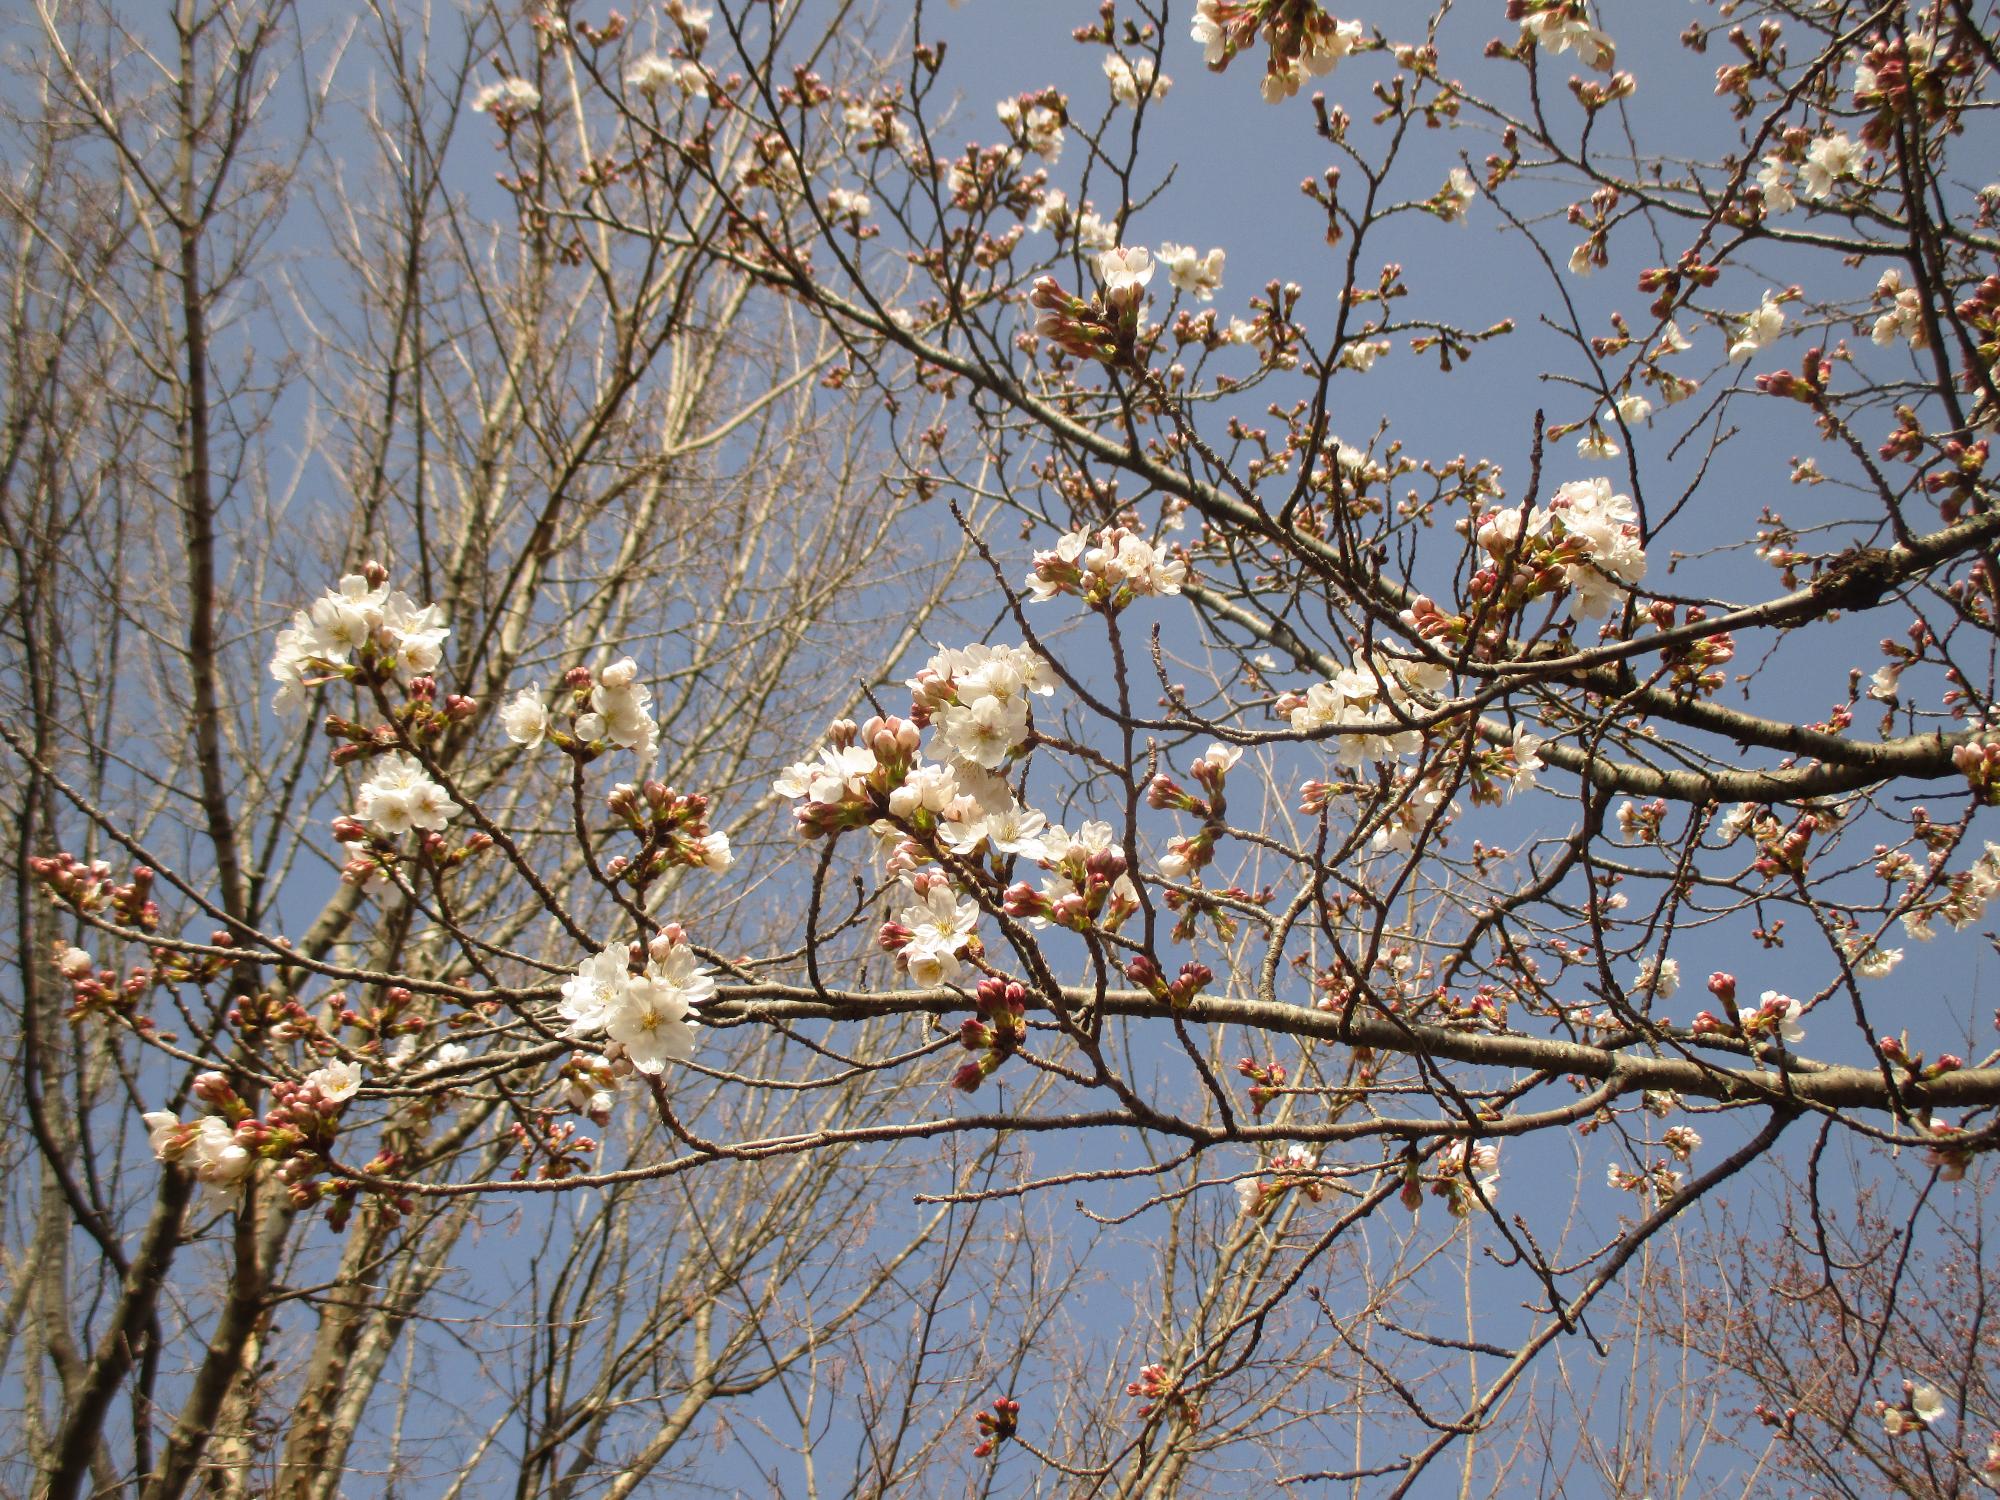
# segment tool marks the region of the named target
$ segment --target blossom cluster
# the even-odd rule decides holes
[[[1571,620],[1582,621],[1605,615],[1623,598],[1627,588],[1645,578],[1648,563],[1640,539],[1636,508],[1629,496],[1613,493],[1609,479],[1594,477],[1560,485],[1546,506],[1498,508],[1484,512],[1471,527],[1476,542],[1491,560],[1473,580],[1469,590],[1475,597],[1497,594],[1516,604],[1556,589],[1568,589]]]
[[[1189,575],[1183,550],[1164,547],[1125,527],[1115,526],[1100,529],[1094,539],[1084,529],[1065,533],[1053,549],[1036,552],[1024,584],[1032,602],[1046,602],[1062,594],[1076,594],[1088,605],[1114,614],[1141,596],[1170,596],[1179,594]]]
[[[1254,1216],[1266,1213],[1289,1192],[1295,1191],[1312,1203],[1321,1201],[1327,1190],[1326,1179],[1320,1174],[1318,1155],[1303,1144],[1293,1143],[1277,1153],[1268,1166],[1266,1176],[1238,1178],[1235,1187],[1241,1214]]]
[[[513,742],[532,749],[552,736],[561,747],[598,751],[613,746],[634,750],[642,762],[651,762],[658,749],[658,725],[654,715],[651,689],[638,680],[638,667],[631,657],[622,657],[594,673],[587,667],[574,668],[563,680],[570,693],[568,734],[558,732],[538,682],[520,689],[501,710],[502,728]]]
[[[1390,655],[1377,649],[1364,653],[1329,681],[1313,685],[1304,692],[1283,694],[1274,705],[1274,711],[1288,718],[1293,730],[1302,734],[1334,733],[1335,758],[1344,769],[1357,772],[1370,763],[1389,762],[1416,754],[1423,746],[1424,734],[1410,721],[1424,716],[1448,683],[1448,670],[1441,664]]]
[[[1615,61],[1615,46],[1608,35],[1590,23],[1583,0],[1508,0],[1507,17],[1521,22],[1521,35],[1524,42],[1531,42],[1550,55],[1559,55],[1573,50],[1579,63],[1591,70],[1608,71]]]
[[[632,946],[615,941],[582,963],[563,987],[558,1012],[568,1022],[567,1035],[577,1038],[603,1035],[605,1056],[615,1067],[622,1062],[648,1076],[659,1076],[669,1059],[684,1061],[692,1055],[696,1040],[696,1008],[714,997],[714,973],[700,964],[681,927],[670,923],[648,942],[643,966],[634,972]]]
[[[310,688],[320,681],[347,678],[387,681],[392,677],[405,680],[433,673],[442,660],[442,642],[450,634],[441,607],[434,603],[418,606],[405,592],[388,588],[386,570],[373,562],[361,572],[345,575],[306,610],[295,612],[291,625],[279,632],[268,672],[279,684],[273,706],[285,715],[303,708]]]
[[[273,1107],[259,1119],[221,1073],[209,1072],[194,1079],[194,1097],[212,1111],[185,1123],[170,1111],[148,1111],[142,1117],[155,1158],[181,1166],[218,1197],[234,1198],[260,1158],[281,1161],[280,1172],[297,1203],[310,1202],[317,1192],[309,1185],[320,1154],[334,1140],[340,1108],[360,1090],[363,1076],[360,1066],[338,1058],[307,1073],[301,1081],[276,1084]]]
[[[382,834],[393,837],[415,829],[436,831],[444,829],[461,809],[414,755],[392,752],[374,761],[373,775],[360,786],[354,816]]]
[[[932,730],[932,754],[939,755],[940,741],[952,756],[988,771],[1000,769],[1026,742],[1029,730],[1029,698],[1050,696],[1055,689],[1050,665],[1028,647],[991,647],[975,643],[961,650],[941,648],[907,684],[912,694],[912,721]]]
[[[1107,823],[1085,822],[1073,834],[1022,800],[999,772],[1028,745],[1028,700],[1054,691],[1048,664],[1026,647],[976,645],[939,649],[907,684],[912,695],[911,717],[877,716],[860,725],[836,720],[814,759],[795,762],[773,782],[774,792],[793,801],[794,824],[808,839],[865,829],[874,836],[903,892],[902,903],[878,931],[878,943],[913,984],[926,988],[958,981],[983,952],[976,930],[983,910],[995,904],[1009,916],[1039,925],[1115,929],[1140,907],[1127,856]],[[1047,873],[1038,887],[1020,879],[1000,889],[1016,859],[1032,860]]]
[[[1250,47],[1261,33],[1267,45],[1267,64],[1260,91],[1267,102],[1277,103],[1294,95],[1308,78],[1329,75],[1339,62],[1366,44],[1363,25],[1359,20],[1338,21],[1315,5],[1278,4],[1268,0],[1199,0],[1191,27],[1192,39],[1203,46],[1206,65],[1213,71],[1224,71],[1236,54]]]

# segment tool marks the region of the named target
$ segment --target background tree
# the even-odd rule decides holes
[[[1638,14],[1569,0],[1339,18],[1304,0],[1104,6],[1072,37],[1097,94],[1039,86],[954,119],[948,36],[874,47],[852,5],[671,3],[630,20],[564,5],[481,19],[452,58],[390,11],[326,43],[269,14],[181,7],[158,37],[42,12],[20,159],[50,164],[16,196],[16,403],[23,488],[8,493],[23,1116],[12,1223],[25,1466],[63,1495],[126,1483],[330,1493],[442,1443],[464,1489],[629,1493],[715,1436],[773,1488],[1034,1490],[1144,1496],[1337,1483],[1365,1493],[1594,1489],[1682,1494],[1765,1479],[1967,1495],[2000,1475],[1977,1205],[2000,1076],[1964,959],[1915,980],[1906,945],[1977,927],[2000,881],[1992,697],[2000,192],[1979,184],[1996,18],[1966,2],[1739,4],[1695,12],[1676,61]],[[1240,297],[1223,250],[1184,244],[1159,146],[1200,48],[1232,132],[1316,156],[1298,273]],[[379,188],[313,200],[339,280],[258,274],[308,261],[289,228],[361,41]],[[427,1397],[415,1328],[461,1315],[477,1348],[507,1325],[494,1306],[525,1313],[476,1416]],[[491,1213],[544,1225],[492,1258],[506,1287],[445,1315],[446,1260]],[[340,476],[337,505],[269,479],[295,406],[299,474]],[[1513,429],[1504,452],[1464,454],[1465,412],[1486,403]],[[455,185],[464,132],[499,151],[498,189]],[[276,518],[335,520],[310,566]],[[175,706],[142,736],[117,708],[136,690]],[[1702,1251],[1701,1224],[1752,1226],[1751,1251]],[[941,616],[952,578],[975,578],[983,616]],[[1537,276],[1465,276],[1497,244]],[[283,328],[287,361],[218,357]],[[1757,1409],[1701,1390],[1713,1375],[1747,1381]],[[248,689],[267,657],[276,713]]]

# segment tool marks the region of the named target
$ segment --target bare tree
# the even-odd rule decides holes
[[[1510,0],[1503,27],[1452,7],[1343,19],[1306,0],[1109,3],[1075,35],[1105,95],[1036,88],[953,119],[949,35],[872,35],[853,4],[671,2],[632,21],[559,3],[440,34],[385,6],[322,38],[284,9],[177,6],[156,33],[42,7],[19,94],[6,485],[19,1032],[7,1330],[24,1420],[17,1464],[52,1495],[131,1486],[328,1496],[368,1481],[583,1495],[747,1471],[778,1492],[1166,1495],[1342,1485],[1357,1493],[1754,1493],[1763,1482],[1957,1496],[2000,1481],[1980,1200],[2000,1083],[1974,995],[1914,975],[1999,892],[1993,503],[1987,435],[2000,415],[2000,190],[1978,185],[1996,54],[1991,5],[1790,0],[1697,10],[1674,57],[1620,58],[1621,6]],[[1197,48],[1225,97],[1330,162],[1304,189],[1325,229],[1292,280],[1235,296],[1223,252],[1174,242],[1158,134]],[[1437,414],[1534,379],[1513,451],[1469,457]],[[1370,393],[1415,360],[1437,362],[1410,411]],[[1458,293],[1488,252],[1534,272]]]

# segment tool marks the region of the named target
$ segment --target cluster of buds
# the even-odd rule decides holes
[[[1774,990],[1765,990],[1757,1005],[1736,1008],[1734,1022],[1725,1020],[1705,1010],[1696,1017],[1692,1029],[1696,1035],[1736,1034],[1752,1044],[1767,1041],[1781,1045],[1803,1040],[1802,1002]],[[1711,974],[1707,984],[1708,991],[1725,1007],[1734,1006],[1738,983],[1733,975],[1718,971]]]
[[[981,1440],[973,1451],[973,1457],[987,1457],[1017,1432],[1020,1403],[1009,1396],[996,1399],[990,1409],[976,1413],[975,1424]]]
[[[1962,744],[1955,747],[1952,756],[1954,765],[1965,778],[1976,800],[1983,805],[2000,805],[2000,740]]]
[[[376,1001],[352,1002],[343,991],[325,996],[326,1018],[324,1029],[294,998],[261,994],[247,999],[231,1019],[242,1016],[237,1023],[253,1028],[270,1027],[271,1039],[280,1042],[300,1041],[313,1046],[327,1031],[345,1027],[361,1034],[357,1047],[365,1047],[391,1036],[414,1036],[428,1024],[420,1015],[415,992],[403,985],[383,986]]]
[[[275,1091],[278,1102],[263,1119],[246,1121],[237,1127],[237,1139],[255,1156],[277,1162],[276,1173],[293,1207],[303,1210],[324,1197],[324,1185],[317,1180],[324,1164],[324,1154],[335,1140],[340,1102],[327,1096],[323,1089],[309,1081],[299,1085],[280,1084]]]
[[[1912,1052],[1908,1046],[1907,1032],[1899,1036],[1884,1035],[1878,1039],[1878,1050],[1881,1057],[1901,1070],[1910,1078],[1917,1081],[1928,1081],[1962,1069],[1966,1064],[1960,1055],[1949,1053],[1942,1054],[1933,1062],[1927,1062],[1921,1052]]]
[[[108,912],[123,926],[151,931],[159,924],[159,910],[150,896],[155,871],[144,865],[133,866],[128,883],[116,883],[111,866],[102,861],[83,862],[65,851],[52,856],[29,858],[30,873],[44,886],[53,902],[80,913]]]
[[[1427,595],[1420,594],[1399,615],[1403,624],[1424,640],[1442,640],[1454,645],[1463,644],[1470,630],[1470,621],[1462,615],[1448,613]]]
[[[1267,885],[1254,892],[1239,885],[1218,888],[1162,889],[1160,893],[1165,907],[1178,916],[1171,934],[1174,941],[1185,943],[1194,941],[1202,921],[1207,921],[1219,942],[1225,945],[1234,940],[1240,922],[1225,901],[1268,907],[1274,897],[1275,888]]]
[[[1158,863],[1159,873],[1168,880],[1185,880],[1196,875],[1212,861],[1216,844],[1224,829],[1223,820],[1226,808],[1225,785],[1227,774],[1242,755],[1238,748],[1215,742],[1190,765],[1190,774],[1207,795],[1198,797],[1164,772],[1154,776],[1148,788],[1148,803],[1152,808],[1183,812],[1203,819],[1203,826],[1192,836],[1173,836]]]
[[[1719,279],[1720,269],[1719,265],[1702,263],[1697,252],[1691,250],[1684,253],[1677,266],[1648,268],[1638,278],[1637,285],[1639,292],[1659,294],[1649,308],[1654,317],[1665,319],[1687,297],[1697,290],[1714,286]]]
[[[92,955],[85,950],[58,940],[53,946],[53,961],[57,970],[71,986],[72,1002],[66,1018],[74,1022],[95,1012],[125,1017],[142,1031],[151,1031],[153,1023],[149,1017],[135,1014],[136,1002],[153,987],[153,973],[142,965],[123,978],[115,968],[98,968]]]
[[[1659,1202],[1670,1198],[1679,1190],[1682,1174],[1666,1161],[1658,1161],[1639,1172],[1628,1171],[1613,1163],[1607,1167],[1607,1183],[1613,1190],[1630,1192],[1643,1199]]]
[[[1943,463],[1926,473],[1923,480],[1923,487],[1928,494],[1939,498],[1940,518],[1949,523],[1959,520],[1965,507],[1989,487],[1990,482],[1984,472],[1990,455],[1990,443],[1984,439],[1969,443],[1953,438],[1940,443],[1939,450]]]
[[[1702,1143],[1702,1138],[1691,1126],[1672,1126],[1662,1134],[1662,1144],[1676,1160],[1684,1163],[1690,1161]]]
[[[989,977],[982,979],[975,990],[976,1017],[968,1017],[960,1024],[960,1044],[975,1056],[958,1067],[952,1077],[953,1087],[970,1093],[995,1072],[1009,1056],[1018,1051],[1026,1039],[1027,990],[1021,983]]]
[[[1189,1396],[1177,1389],[1165,1366],[1159,1363],[1152,1363],[1142,1367],[1136,1380],[1126,1385],[1126,1395],[1144,1400],[1137,1413],[1141,1419],[1150,1418],[1164,1409],[1171,1410],[1190,1429],[1199,1426],[1199,1407]]]
[[[1266,1213],[1287,1193],[1296,1190],[1313,1203],[1321,1202],[1328,1190],[1326,1182],[1319,1170],[1317,1155],[1305,1146],[1295,1143],[1282,1150],[1271,1162],[1266,1177],[1241,1179],[1235,1184],[1242,1213],[1254,1216]]]
[[[1644,804],[1636,804],[1628,800],[1621,803],[1616,815],[1621,835],[1629,841],[1640,843],[1658,843],[1668,806],[1664,799],[1655,799]]]
[[[708,828],[709,798],[699,793],[684,794],[655,779],[638,786],[622,782],[607,796],[609,810],[643,841],[638,854],[614,861],[607,873],[641,887],[672,868],[680,867],[720,872],[729,869],[734,860],[726,833]]]
[[[1316,4],[1300,4],[1293,0],[1202,0],[1192,27],[1193,38],[1203,44],[1207,67],[1219,73],[1261,33],[1268,50],[1260,92],[1266,102],[1276,103],[1293,96],[1307,79],[1330,74],[1347,55],[1370,46],[1360,20],[1339,21]],[[1403,65],[1415,66],[1413,57]]]
[[[1072,358],[1097,362],[1109,367],[1143,367],[1160,335],[1160,329],[1143,329],[1142,302],[1125,292],[1126,282],[1116,289],[1119,300],[1111,301],[1112,293],[1084,298],[1066,290],[1051,276],[1038,277],[1029,294],[1029,304],[1040,313],[1034,331]]]
[[[916,722],[890,717],[872,717],[861,727],[846,719],[831,722],[817,762],[799,762],[773,784],[781,795],[802,799],[793,811],[798,832],[808,838],[829,836],[842,831],[869,826],[889,810],[891,793],[902,784],[916,760],[922,743],[921,714]]]
[[[1113,931],[1139,909],[1136,891],[1127,875],[1129,863],[1121,847],[1115,844],[1085,852],[1072,846],[1053,866],[1070,888],[1053,896],[1019,881],[1005,890],[1002,906],[1008,916],[1044,920],[1078,932],[1098,929]]]
[[[436,741],[452,726],[470,721],[479,711],[477,700],[458,694],[445,694],[440,700],[436,678],[426,675],[414,677],[407,685],[407,694],[392,710],[393,723],[366,725],[330,711],[322,722],[323,733],[337,742],[329,757],[334,765],[344,765],[373,756],[398,752],[407,743]]]
[[[1636,80],[1630,72],[1618,70],[1605,80],[1585,79],[1573,76],[1567,81],[1570,91],[1587,112],[1594,113],[1610,104],[1630,97],[1636,89]],[[1599,266],[1608,265],[1608,256],[1604,254],[1604,230],[1600,227],[1590,240],[1592,264]]]
[[[1025,586],[1034,602],[1044,602],[1061,594],[1077,594],[1088,607],[1114,615],[1142,596],[1171,596],[1179,594],[1188,574],[1185,547],[1161,547],[1123,525],[1100,529],[1093,545],[1089,534],[1080,530],[1065,534],[1054,549],[1036,552]]]
[[[238,964],[247,961],[227,954],[198,954],[162,947],[152,949],[151,980],[162,985],[210,985]],[[234,937],[228,931],[218,929],[209,934],[208,947],[230,949],[235,947]]]
[[[1526,507],[1490,509],[1458,523],[1459,530],[1469,533],[1489,558],[1466,583],[1466,597],[1502,617],[1564,587],[1567,577],[1564,559],[1557,558],[1546,536],[1540,535],[1534,522],[1540,519],[1540,512],[1528,516]]]
[[[1260,1117],[1268,1104],[1282,1093],[1287,1077],[1287,1069],[1275,1060],[1262,1065],[1249,1058],[1242,1058],[1237,1065],[1238,1074],[1252,1081],[1248,1093],[1254,1117]]]
[[[580,1133],[576,1120],[558,1118],[555,1110],[536,1111],[532,1121],[515,1121],[511,1127],[511,1135],[521,1158],[512,1175],[512,1180],[561,1180],[585,1169],[598,1144],[593,1138]]]
[[[1957,37],[1939,38],[1931,32],[1879,33],[1855,68],[1854,101],[1857,108],[1872,112],[1859,131],[1863,141],[1878,150],[1886,150],[1895,142],[1900,123],[1919,113],[1927,125],[1948,121],[1957,130],[1958,106],[1950,86],[1953,79],[1969,78],[1978,65],[1972,49],[1957,45]]]
[[[1455,751],[1466,768],[1468,785],[1474,802],[1480,805],[1499,805],[1518,793],[1532,788],[1545,764],[1537,752],[1547,740],[1518,724],[1509,743],[1490,747],[1460,746]]]
[[[405,856],[399,840],[361,817],[345,813],[332,820],[330,830],[334,839],[350,849],[341,871],[342,882],[364,886],[378,874],[399,864]],[[438,829],[419,829],[415,855],[427,868],[440,872],[456,869],[493,846],[493,838],[483,831],[473,830],[459,843]]]
[[[364,1190],[362,1183],[346,1180],[312,1182],[303,1189],[309,1200],[324,1205],[328,1227],[335,1233],[344,1232],[356,1203]],[[403,1217],[415,1212],[415,1202],[407,1195],[370,1188],[367,1193],[370,1210],[384,1227],[393,1229]],[[373,1177],[394,1176],[404,1164],[400,1153],[385,1149],[378,1152],[362,1166],[361,1172]]]
[[[335,740],[329,759],[337,766],[348,766],[371,756],[385,756],[402,749],[402,740],[396,739],[396,728],[390,724],[377,724],[371,727],[340,714],[329,714],[319,724],[329,740]]]
[[[1672,686],[1679,695],[1714,694],[1725,685],[1726,677],[1719,669],[1733,659],[1736,650],[1733,636],[1726,632],[1717,632],[1690,641],[1678,640],[1662,648],[1661,663],[1672,671]],[[1664,601],[1653,601],[1645,610],[1655,628],[1664,632],[1682,625],[1693,626],[1705,622],[1708,613],[1700,605],[1688,606],[1683,613],[1679,607]]]
[[[1758,873],[1770,876],[1781,874],[1804,875],[1812,837],[1819,827],[1819,816],[1812,812],[1802,812],[1788,830],[1774,817],[1759,818],[1751,827],[1759,852],[1752,866]]]
[[[1199,993],[1214,980],[1213,972],[1201,962],[1190,962],[1183,964],[1176,979],[1169,984],[1157,962],[1142,953],[1124,964],[1126,976],[1155,999],[1164,1001],[1177,1008],[1189,1005]]]
[[[184,1167],[206,1186],[223,1195],[234,1194],[255,1163],[248,1146],[238,1138],[240,1128],[253,1122],[253,1113],[221,1073],[209,1072],[195,1078],[193,1096],[212,1112],[185,1123],[167,1111],[154,1111],[143,1115],[151,1147],[159,1160]]]
[[[1818,409],[1823,404],[1831,372],[1831,363],[1822,348],[1816,347],[1806,351],[1802,359],[1800,372],[1796,375],[1786,368],[1755,376],[1755,386],[1759,391],[1779,398],[1795,400]]]
[[[1474,1144],[1461,1138],[1452,1141],[1436,1157],[1436,1170],[1429,1187],[1430,1195],[1442,1199],[1453,1218],[1465,1218],[1492,1201],[1497,1192],[1497,1145],[1490,1143]],[[1417,1205],[1412,1202],[1412,1182],[1407,1173],[1401,1196],[1402,1203],[1414,1213]]]

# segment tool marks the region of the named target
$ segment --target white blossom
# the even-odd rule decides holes
[[[1745,357],[1770,345],[1781,334],[1786,317],[1771,292],[1766,291],[1758,309],[1747,316],[1739,328],[1729,347],[1728,356],[1732,360]]]
[[[339,1103],[351,1098],[360,1088],[363,1078],[362,1069],[356,1064],[340,1059],[336,1059],[307,1074],[303,1082],[315,1087],[331,1102]]]
[[[836,186],[827,192],[826,199],[828,214],[835,219],[862,219],[872,212],[872,200],[864,193]]]
[[[1433,201],[1437,216],[1446,222],[1465,222],[1470,207],[1477,195],[1476,185],[1470,173],[1463,166],[1451,168],[1446,184]]]
[[[1564,7],[1556,7],[1524,19],[1522,23],[1523,38],[1531,37],[1543,51],[1556,56],[1573,49],[1581,66],[1593,69],[1610,66],[1615,51],[1610,37]]]
[[[415,829],[442,830],[461,809],[414,756],[393,752],[374,762],[374,775],[362,784],[357,798],[356,815],[392,837]]]
[[[1679,990],[1680,968],[1677,960],[1670,958],[1657,961],[1649,958],[1643,964],[1631,987],[1634,993],[1662,999],[1670,998]]]
[[[1167,242],[1159,246],[1159,260],[1167,266],[1170,283],[1177,289],[1194,294],[1202,301],[1212,301],[1214,292],[1221,288],[1226,252],[1220,248],[1213,248],[1204,256],[1199,256],[1193,247]]]
[[[1097,258],[1097,269],[1108,293],[1134,295],[1149,283],[1156,269],[1151,251],[1141,245],[1104,250]]]
[[[1171,89],[1172,78],[1156,71],[1156,65],[1151,58],[1142,57],[1130,62],[1115,53],[1108,53],[1101,62],[1114,103],[1136,107],[1142,98],[1163,99]]]
[[[900,953],[912,983],[927,989],[957,978],[963,968],[958,959],[976,929],[980,908],[971,901],[958,901],[949,885],[940,879],[932,882],[923,897],[900,913],[898,921],[913,934]]]
[[[675,59],[652,52],[638,59],[625,73],[625,80],[628,87],[650,99],[670,87],[690,94],[706,90],[709,82],[708,74],[701,64],[691,59]]]
[[[512,742],[531,748],[543,743],[549,724],[549,713],[541,697],[540,683],[533,683],[516,693],[501,709],[501,727]]]
[[[1770,214],[1783,214],[1796,208],[1797,200],[1791,185],[1791,167],[1782,155],[1773,154],[1764,156],[1757,180],[1766,212]]]
[[[1842,133],[1816,139],[1808,148],[1806,160],[1800,170],[1801,185],[1800,192],[1806,198],[1820,200],[1829,197],[1835,180],[1855,174],[1865,155],[1865,148]]]
[[[508,78],[478,89],[471,103],[471,108],[476,112],[491,112],[500,117],[530,114],[539,109],[542,101],[539,90],[529,81],[519,78]]]

